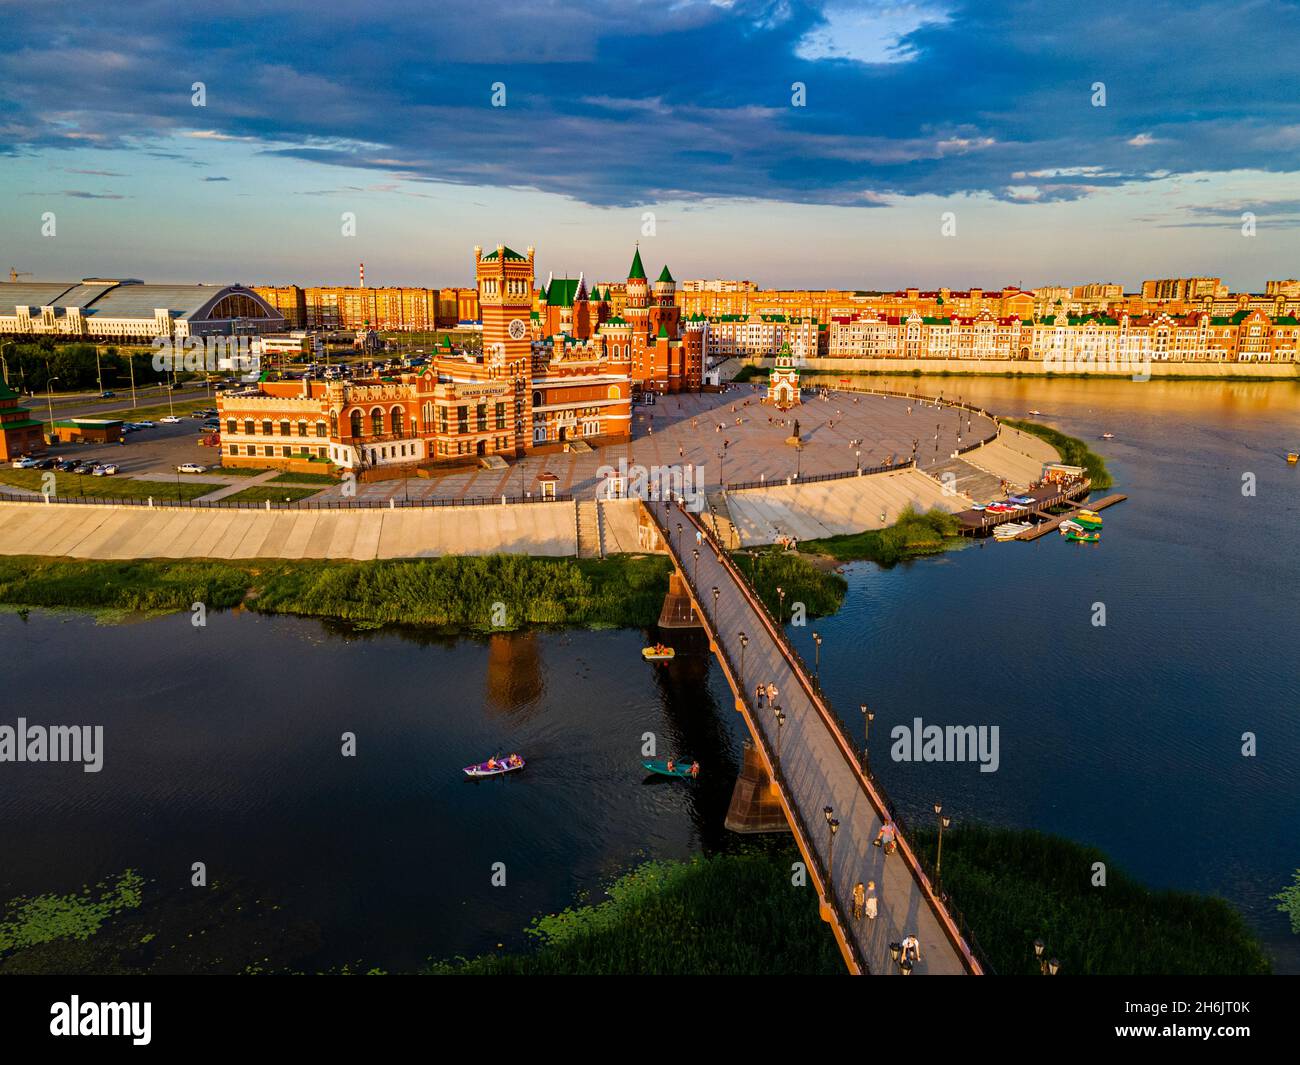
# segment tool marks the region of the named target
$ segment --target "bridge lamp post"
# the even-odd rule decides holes
[[[826,887],[826,891],[828,902],[833,892],[833,849],[834,839],[840,823],[834,816],[833,807],[825,806],[823,812],[828,828],[828,875]]]
[[[787,720],[787,716],[779,705],[775,707],[775,716],[778,728],[777,735],[777,764],[779,768],[781,764],[781,753],[783,729]]]
[[[874,719],[874,712],[870,711],[867,704],[860,704],[860,711],[862,712],[864,720],[864,738],[863,767],[864,771],[869,771],[869,728],[870,724]]]
[[[682,525],[679,521],[676,526],[678,541],[678,554],[680,555],[682,544],[681,545],[682,537]]]
[[[942,803],[935,803],[933,807],[938,820],[938,839],[935,876],[936,889],[941,882],[941,865],[943,830],[951,825],[951,818],[942,814]]]
[[[820,676],[819,672],[820,666],[820,647],[822,643],[822,637],[816,632],[812,632],[812,638],[815,644],[815,681],[820,689]]]
[[[717,625],[717,611],[718,601],[720,594],[720,590],[718,586],[713,586],[711,590],[712,591],[713,607],[713,617],[715,632]]]
[[[698,564],[700,552],[698,548],[693,548],[693,584],[697,584],[698,578]]]
[[[1042,975],[1057,975],[1060,968],[1060,961],[1055,957],[1044,959],[1045,943],[1040,937],[1034,941],[1033,948]]]
[[[745,653],[748,643],[748,638],[746,632],[740,631],[738,635],[741,647],[741,656],[740,679],[743,699],[744,693],[748,691],[745,678]]]
[[[783,587],[778,586],[776,590],[779,598],[779,624],[783,626],[783,605],[785,593]]]

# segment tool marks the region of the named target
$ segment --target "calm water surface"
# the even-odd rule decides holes
[[[130,866],[183,890],[192,861],[205,860],[213,877],[246,879],[322,930],[316,967],[360,960],[390,969],[517,944],[532,915],[556,910],[644,857],[678,857],[729,845],[722,823],[744,736],[716,668],[705,655],[685,655],[667,669],[640,662],[641,631],[550,632],[446,641],[411,632],[354,635],[311,620],[216,614],[198,631],[185,615],[111,627],[69,615],[0,616],[7,671],[3,720],[104,723],[108,753],[98,776],[67,766],[0,766],[0,896],[75,889]],[[1300,692],[1295,669],[1300,613],[1300,472],[1284,465],[1284,450],[1300,445],[1300,388],[1287,384],[945,381],[931,385],[1014,416],[1039,407],[1044,421],[1091,440],[1109,429],[1118,438],[1098,445],[1130,501],[1106,512],[1101,546],[1071,545],[1052,535],[1032,544],[987,544],[890,570],[855,564],[844,609],[793,636],[811,651],[811,628],[823,634],[822,679],[851,724],[863,699],[874,707],[873,762],[895,798],[917,817],[939,798],[953,816],[1042,829],[1100,846],[1147,884],[1223,894],[1243,910],[1284,971],[1300,971],[1300,949],[1269,899],[1300,865]],[[888,761],[888,729],[920,715],[926,723],[999,725],[1002,766],[988,775],[969,765],[910,765]],[[638,765],[643,734],[650,731],[665,751],[695,755],[708,769],[698,787],[648,783]],[[462,780],[459,766],[514,749],[531,760],[524,774],[475,784]],[[339,756],[342,732],[357,734],[358,757]],[[1241,758],[1241,734],[1257,734],[1259,756]],[[490,886],[492,863],[506,863],[507,886]],[[1256,474],[1257,495],[1241,496],[1245,472]],[[1090,624],[1096,602],[1106,604],[1106,627]]]

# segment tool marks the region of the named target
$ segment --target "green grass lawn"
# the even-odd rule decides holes
[[[816,566],[795,552],[786,551],[778,547],[747,549],[733,552],[733,561],[750,580],[773,618],[790,621],[795,603],[803,603],[808,617],[819,617],[835,613],[842,604],[847,590],[847,581],[837,573]],[[783,606],[778,587],[785,592]]]
[[[228,476],[245,477],[252,477],[267,473],[269,470],[265,469],[238,467],[228,467],[223,465],[212,468],[211,472]]]
[[[953,515],[936,508],[921,514],[908,505],[895,524],[887,528],[800,542],[798,550],[812,554],[827,555],[841,562],[869,560],[886,567],[911,558],[942,552],[957,543],[958,521]]]
[[[55,476],[55,496],[78,498],[119,499],[129,498],[142,499],[152,496],[157,502],[190,500],[214,490],[219,485],[186,481],[151,481],[137,480],[120,474],[108,477],[98,477],[53,471],[0,469],[0,483],[40,492],[44,486],[43,476],[52,472]]]
[[[296,501],[318,494],[320,488],[308,487],[298,487],[265,483],[246,488],[223,498],[220,502],[255,502],[270,501],[274,503]]]

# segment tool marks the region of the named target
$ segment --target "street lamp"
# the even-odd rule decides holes
[[[940,886],[941,876],[942,842],[944,829],[950,826],[952,820],[947,816],[942,816],[942,803],[934,803],[933,808],[938,820],[938,841],[935,874],[936,889]]]
[[[783,605],[785,593],[784,589],[780,586],[778,586],[777,591],[779,602],[779,624],[783,625]]]
[[[816,632],[812,632],[812,638],[815,644],[815,679],[819,686],[820,647],[822,643],[822,637]]]
[[[774,709],[778,727],[777,738],[777,762],[779,767],[781,761],[781,741],[783,733],[783,729],[786,723],[787,717],[781,706],[777,705]]]
[[[825,806],[823,812],[828,828],[828,874],[826,888],[828,902],[833,892],[833,849],[834,839],[839,827],[839,822],[834,816],[833,807]]]
[[[54,423],[52,407],[52,386],[53,382],[60,379],[58,376],[47,378],[47,398],[49,414],[49,424],[48,439],[51,444],[54,438]]]
[[[681,545],[682,535],[682,525],[679,521],[676,525],[676,529],[678,538],[678,553],[680,554],[682,543]]]
[[[697,583],[698,579],[698,562],[700,553],[698,548],[693,548],[693,584]]]
[[[872,720],[874,720],[874,712],[869,710],[867,704],[860,704],[860,711],[862,712],[864,720],[864,738],[863,767],[864,771],[869,771],[869,727]]]
[[[718,586],[712,586],[713,612],[713,617],[715,628],[716,629],[718,599],[720,595],[720,590]]]
[[[742,692],[742,699],[747,689],[745,678],[745,653],[748,643],[748,638],[746,632],[740,631],[738,635],[741,647],[741,655],[740,680]]]
[[[1040,937],[1034,941],[1033,948],[1042,975],[1057,975],[1060,968],[1060,961],[1055,957],[1044,959],[1045,943]]]

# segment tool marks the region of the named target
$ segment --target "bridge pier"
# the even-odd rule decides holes
[[[745,740],[742,768],[735,786],[724,824],[727,829],[740,833],[773,833],[790,831],[777,791],[758,751],[750,741]]]
[[[679,571],[675,570],[670,577],[669,588],[664,601],[658,623],[660,629],[688,629],[701,630],[703,626],[695,609],[685,581]]]

